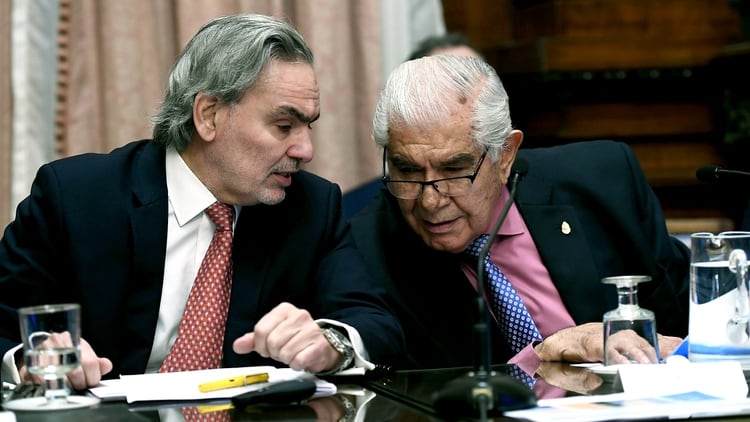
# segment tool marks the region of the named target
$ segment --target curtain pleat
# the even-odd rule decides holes
[[[12,143],[10,147],[11,191],[11,202],[15,204],[28,194],[30,183],[39,166],[54,158],[54,127],[57,69],[57,55],[58,0],[13,0],[11,8],[11,36],[10,63],[11,87]]]
[[[15,203],[11,198],[11,182],[12,170],[11,166],[12,124],[12,89],[10,60],[11,42],[11,1],[0,1],[0,8],[0,224],[10,220]]]

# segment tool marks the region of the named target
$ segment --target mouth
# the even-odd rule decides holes
[[[296,171],[280,171],[278,172],[273,172],[272,175],[275,178],[285,187],[289,186],[292,182],[292,178]]]
[[[455,225],[457,219],[450,220],[446,220],[438,222],[431,222],[423,219],[423,225],[428,232],[435,234],[442,234],[447,232],[451,230]]]

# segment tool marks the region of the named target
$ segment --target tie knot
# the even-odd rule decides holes
[[[479,256],[480,252],[487,242],[489,238],[489,234],[482,234],[473,241],[469,245],[464,252],[468,255],[476,258]]]
[[[234,207],[217,201],[207,208],[206,208],[205,212],[211,220],[216,225],[216,231],[231,231],[233,219]]]

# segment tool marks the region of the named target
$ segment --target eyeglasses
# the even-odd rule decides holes
[[[447,196],[453,197],[467,194],[472,190],[473,183],[484,160],[487,154],[486,149],[481,156],[473,172],[470,175],[423,181],[391,180],[386,174],[386,155],[387,149],[384,148],[383,155],[383,175],[382,180],[385,185],[391,194],[400,199],[405,199],[410,200],[419,198],[422,194],[425,186],[432,186],[437,192]]]

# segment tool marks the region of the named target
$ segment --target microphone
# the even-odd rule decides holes
[[[522,382],[506,374],[498,374],[492,370],[491,336],[490,331],[491,324],[489,310],[484,296],[485,286],[484,262],[499,228],[503,223],[514,200],[518,183],[528,171],[528,162],[522,158],[517,158],[511,170],[511,175],[507,184],[509,188],[509,197],[491,231],[488,240],[479,253],[477,267],[477,293],[476,302],[478,314],[477,322],[474,326],[475,343],[475,371],[450,381],[435,394],[433,402],[435,409],[440,413],[456,417],[474,417],[478,415],[483,422],[489,416],[500,416],[504,410],[519,409],[533,406],[536,402],[536,398],[531,390]]]
[[[476,369],[478,373],[485,371],[490,373],[492,364],[491,360],[490,323],[490,319],[486,301],[484,298],[485,284],[485,271],[484,260],[488,255],[492,244],[500,227],[506,218],[509,210],[514,200],[518,183],[528,171],[528,163],[524,158],[519,158],[514,163],[511,170],[511,175],[508,182],[509,190],[509,196],[501,212],[490,233],[487,241],[478,255],[477,272],[477,289],[478,295],[477,300],[478,310],[480,313],[480,321],[485,325],[482,331],[484,331],[479,339],[481,345],[477,359]]]
[[[750,183],[750,173],[734,170],[727,170],[715,165],[707,165],[696,170],[696,178],[700,181],[707,183]]]

